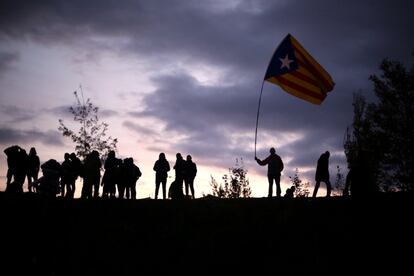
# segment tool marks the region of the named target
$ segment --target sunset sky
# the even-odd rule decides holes
[[[331,75],[337,85],[320,106],[311,104],[285,93],[276,85],[265,82],[258,134],[258,157],[264,159],[273,146],[286,164],[281,178],[283,195],[289,185],[289,178],[298,167],[301,179],[311,182],[313,190],[316,161],[321,153],[327,150],[331,152],[330,166],[331,182],[335,181],[336,165],[346,172],[346,163],[342,144],[345,131],[352,121],[352,94],[359,91],[372,100],[373,96],[369,75],[379,73],[378,66],[384,57],[412,63],[414,50],[413,19],[414,1],[269,1],[224,0],[220,1],[114,1],[110,0],[94,1],[2,1],[0,5],[0,174],[0,191],[5,189],[6,158],[3,149],[16,143],[27,150],[35,146],[42,162],[52,158],[62,162],[64,153],[74,151],[74,144],[58,132],[58,118],[75,129],[68,107],[75,104],[73,93],[82,84],[84,95],[100,108],[99,118],[110,125],[108,134],[119,139],[118,157],[133,157],[143,174],[137,185],[138,198],[154,197],[154,174],[152,167],[160,152],[165,152],[171,166],[175,163],[175,153],[191,154],[200,171],[195,181],[196,197],[210,193],[210,175],[219,181],[239,157],[243,158],[254,196],[267,196],[266,167],[259,167],[254,160],[254,135],[258,98],[264,74],[274,50],[287,33],[291,33]],[[175,174],[170,172],[169,184]]]

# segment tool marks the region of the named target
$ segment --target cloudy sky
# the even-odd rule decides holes
[[[289,184],[289,177],[297,167],[302,178],[313,182],[316,162],[321,152],[331,151],[330,169],[333,182],[337,164],[346,172],[346,164],[342,146],[344,132],[352,120],[352,93],[359,91],[372,98],[372,87],[368,76],[377,72],[380,61],[386,57],[412,63],[414,43],[412,13],[414,6],[412,1],[292,1],[283,0],[243,1],[239,0],[207,1],[115,1],[111,0],[93,1],[1,1],[0,8],[0,143],[2,150],[14,143],[28,149],[35,145],[43,162],[50,158],[62,161],[64,152],[73,151],[74,145],[57,131],[58,119],[62,117],[67,125],[76,128],[67,109],[76,102],[73,93],[82,84],[84,95],[100,108],[100,118],[109,124],[109,134],[119,139],[118,155],[123,157],[132,156],[143,172],[143,177],[138,182],[138,197],[153,197],[154,179],[152,167],[160,152],[165,152],[172,166],[175,161],[175,153],[191,154],[199,169],[199,174],[196,180],[196,197],[210,192],[209,181],[211,175],[218,180],[241,157],[248,172],[254,196],[261,197],[267,194],[266,168],[254,163],[254,133],[258,100],[262,79],[273,50],[289,32],[318,60],[334,79],[336,86],[321,106],[316,106],[289,95],[273,84],[265,83],[258,134],[258,157],[267,157],[269,148],[274,146],[285,163],[282,181],[284,191]],[[0,190],[4,190],[4,177],[6,170],[6,159],[3,153],[0,159]]]

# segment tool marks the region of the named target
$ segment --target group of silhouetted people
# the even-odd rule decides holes
[[[75,153],[64,153],[64,162],[60,163],[53,158],[40,165],[40,160],[33,146],[28,155],[22,147],[15,145],[3,150],[7,157],[8,169],[7,173],[6,192],[22,193],[25,180],[27,176],[29,192],[33,192],[54,197],[60,194],[62,197],[73,198],[76,190],[76,181],[79,177],[84,178],[80,197],[86,199],[99,197],[100,186],[102,186],[102,198],[119,198],[136,199],[136,182],[142,175],[141,171],[131,157],[123,159],[116,158],[114,150],[109,152],[103,165],[104,173],[101,179],[102,163],[99,153],[95,150],[91,152],[81,161]],[[168,197],[174,199],[184,198],[183,185],[185,185],[185,196],[195,198],[194,187],[194,182],[197,172],[197,167],[189,154],[185,161],[179,152],[174,166],[175,178],[168,191]],[[159,158],[155,163],[153,169],[155,173],[155,198],[157,200],[160,186],[162,186],[163,199],[167,199],[167,180],[170,167],[164,153],[160,153]],[[43,177],[38,177],[40,168],[42,171]]]
[[[134,164],[134,159],[130,157],[122,160],[115,157],[115,151],[110,151],[104,164],[105,172],[102,178],[102,184],[103,188],[102,197],[107,198],[116,198],[116,186],[118,189],[118,198],[136,199],[136,183],[138,179],[142,176],[142,174],[138,166]],[[91,182],[91,183],[93,187],[93,182]]]
[[[136,199],[136,182],[143,175],[131,157],[123,159],[116,158],[114,150],[109,152],[104,163],[104,173],[101,180],[102,162],[98,152],[94,150],[87,155],[82,162],[75,153],[64,153],[64,160],[61,164],[52,158],[41,165],[35,147],[30,148],[29,154],[22,148],[17,145],[13,145],[4,150],[7,157],[8,169],[7,173],[6,192],[23,193],[23,185],[27,176],[28,191],[51,196],[59,194],[63,197],[73,198],[76,190],[75,183],[79,176],[84,179],[80,198],[99,198],[99,190],[102,185],[102,198],[115,198],[118,190],[118,198]],[[153,167],[155,174],[155,199],[158,199],[159,190],[161,185],[163,199],[169,198],[176,199],[187,197],[195,198],[194,187],[194,180],[197,174],[197,166],[192,160],[191,154],[187,156],[185,161],[180,152],[176,154],[176,160],[174,165],[175,177],[167,192],[167,181],[170,165],[164,153],[160,153]],[[276,196],[281,197],[281,192],[280,180],[284,165],[281,158],[272,146],[269,156],[263,160],[255,157],[256,162],[262,166],[268,165],[267,175],[268,181],[268,197],[273,197],[273,182],[276,187]],[[356,195],[370,192],[359,182],[369,182],[369,179],[364,178],[364,164],[363,155],[360,155],[360,162],[350,168],[346,178],[346,183],[343,195],[351,194]],[[323,152],[317,162],[315,177],[316,182],[312,196],[316,197],[321,181],[326,184],[327,198],[331,195],[332,186],[330,182],[329,167],[330,152]],[[295,187],[291,186],[286,192],[285,197],[294,198]],[[43,177],[38,177],[40,168],[42,171]],[[182,190],[185,186],[185,194]]]
[[[258,164],[262,166],[268,165],[268,170],[267,174],[269,186],[268,193],[268,197],[273,197],[273,182],[276,186],[276,196],[281,198],[281,190],[280,183],[281,173],[284,169],[284,165],[282,160],[280,156],[276,154],[276,150],[272,147],[270,150],[270,155],[266,159],[262,160],[256,157],[254,158]],[[328,198],[331,194],[332,187],[331,186],[329,172],[329,159],[330,155],[329,151],[327,151],[321,155],[318,160],[317,165],[315,177],[316,184],[313,193],[313,197],[316,197],[321,182],[325,182],[327,189],[327,196]],[[294,198],[295,187],[293,186],[288,188],[286,192],[285,197],[290,198]],[[350,180],[346,182],[350,184]]]
[[[40,161],[37,155],[35,148],[31,148],[28,155],[26,150],[16,145],[6,148],[4,151],[7,157],[7,162],[8,168],[6,178],[6,190],[10,191],[17,192],[23,191],[23,184],[27,176],[28,188],[30,192],[34,191],[37,188],[32,184],[38,180],[38,175],[40,167]]]
[[[190,196],[189,192],[191,192],[191,196],[195,199],[194,188],[194,180],[196,176],[197,172],[197,168],[196,164],[192,160],[191,154],[187,156],[185,161],[180,153],[176,153],[176,160],[175,164],[173,168],[175,171],[175,178],[173,182],[172,182],[168,191],[168,197],[172,199],[179,199],[184,197],[183,188],[183,183],[185,186],[185,196],[189,197]],[[155,163],[153,169],[156,173],[156,178],[155,182],[156,186],[155,191],[155,199],[157,199],[159,191],[160,185],[162,185],[162,191],[163,199],[167,198],[166,197],[166,184],[168,175],[168,171],[170,171],[170,166],[168,161],[167,161],[164,153],[160,153],[159,158]]]

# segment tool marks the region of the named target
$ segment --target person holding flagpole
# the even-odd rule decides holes
[[[276,49],[270,61],[263,79],[261,87],[256,118],[255,140],[254,153],[256,158],[257,138],[260,109],[263,90],[265,81],[280,86],[286,92],[301,99],[316,105],[320,105],[325,99],[330,91],[334,89],[335,84],[332,78],[329,74],[309,52],[289,33],[279,45]]]
[[[259,165],[263,166],[268,165],[268,174],[267,172],[268,180],[269,184],[268,195],[269,198],[273,196],[273,182],[275,182],[276,186],[276,193],[277,197],[281,197],[281,191],[280,184],[281,172],[283,171],[284,165],[282,160],[280,156],[276,154],[276,150],[272,147],[270,150],[270,155],[266,158],[267,159],[261,160],[256,157],[255,158],[255,159]]]

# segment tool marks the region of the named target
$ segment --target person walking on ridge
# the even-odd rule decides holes
[[[316,197],[320,184],[320,182],[324,182],[326,184],[327,192],[326,197],[330,197],[331,191],[331,187],[329,171],[329,159],[330,155],[329,151],[324,152],[319,158],[317,163],[317,167],[315,177],[316,184],[313,193],[313,197]]]

